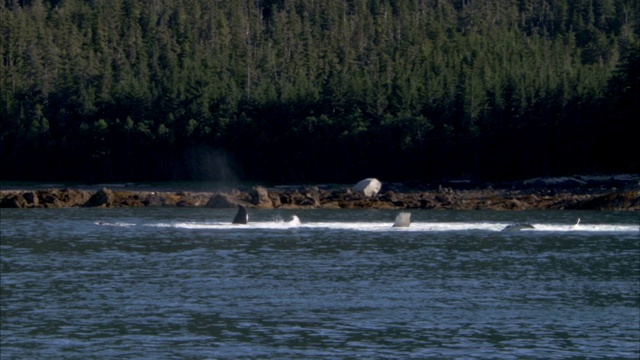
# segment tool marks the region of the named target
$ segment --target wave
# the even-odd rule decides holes
[[[381,231],[410,232],[490,231],[501,232],[510,223],[496,222],[414,222],[408,227],[392,227],[392,223],[386,222],[303,222],[295,218],[291,221],[278,220],[274,221],[253,222],[244,225],[232,224],[225,222],[184,222],[166,223],[144,224],[143,226],[189,229],[208,229],[215,230],[234,229],[239,230],[262,229],[274,230],[285,229],[321,229],[377,232]],[[525,229],[518,231],[522,233],[529,232],[639,232],[639,225],[625,224],[582,224],[578,226],[562,224],[552,224],[532,223],[534,229]]]

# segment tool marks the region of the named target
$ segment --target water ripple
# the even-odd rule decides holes
[[[143,226],[139,224],[185,224],[184,213],[177,221],[166,208],[143,213],[113,209],[72,213],[44,212],[41,219],[24,212],[3,213],[0,245],[2,358],[14,358],[378,358],[533,358],[610,357],[636,359],[640,354],[640,238],[628,232],[581,233],[548,231],[508,234],[480,229],[439,231],[355,231],[350,228],[304,227],[305,217],[319,223],[323,215],[334,221],[335,213],[312,212],[301,216],[303,224],[296,229],[254,228],[240,230],[170,226]],[[223,223],[199,212],[190,210],[195,222]],[[377,224],[385,213],[349,212],[353,217],[368,216]],[[437,214],[444,223],[460,222],[461,213]],[[110,223],[136,226],[97,226],[94,214]],[[506,223],[506,219],[494,218],[487,223]],[[547,221],[547,214],[538,214],[537,222]],[[627,224],[629,219],[623,216],[618,223]]]

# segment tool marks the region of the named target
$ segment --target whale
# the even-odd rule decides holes
[[[409,227],[411,222],[411,213],[407,212],[400,212],[396,217],[394,222],[393,227]]]
[[[247,224],[248,222],[248,215],[247,211],[245,207],[241,205],[238,205],[238,210],[232,222],[232,224]]]
[[[535,227],[533,225],[525,223],[515,223],[517,224],[512,224],[505,227],[502,231],[517,231],[525,229],[535,229]]]

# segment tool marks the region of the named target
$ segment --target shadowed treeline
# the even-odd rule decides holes
[[[294,182],[347,182],[374,175],[391,181],[459,177],[477,180],[501,180],[572,173],[640,171],[637,155],[637,126],[640,5],[636,0],[574,1],[564,0],[480,1],[290,0],[219,1],[197,0],[160,1],[110,0],[6,0],[0,4],[1,53],[0,126],[2,178],[13,180],[42,179],[100,181],[179,180],[248,180]]]

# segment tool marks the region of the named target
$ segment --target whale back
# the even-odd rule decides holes
[[[234,218],[232,223],[235,224],[247,224],[248,222],[248,215],[247,211],[245,207],[241,205],[238,205],[238,210]]]
[[[401,212],[401,213],[397,215],[395,221],[393,225],[393,227],[409,227],[411,222],[411,213],[407,212]]]
[[[505,227],[502,231],[517,231],[525,229],[535,229],[535,227],[533,225],[524,223],[519,223],[515,224],[512,224]]]

